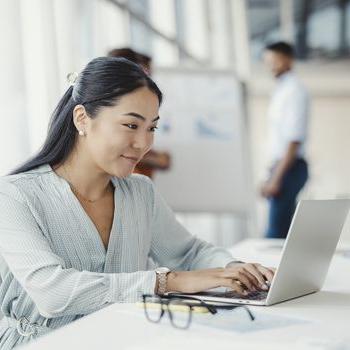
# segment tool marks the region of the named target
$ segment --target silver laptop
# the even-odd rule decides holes
[[[281,259],[273,280],[268,291],[254,292],[244,298],[235,292],[217,289],[199,293],[191,294],[169,293],[173,295],[196,297],[209,302],[236,303],[267,306],[316,292],[320,290],[324,282],[333,255],[341,234],[350,206],[350,200],[346,199],[339,200],[304,200],[300,201],[295,212],[283,249]]]

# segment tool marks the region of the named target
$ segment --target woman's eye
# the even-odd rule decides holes
[[[137,125],[135,124],[124,124],[124,126],[128,127],[130,129],[137,129]]]
[[[122,124],[125,126],[130,129],[135,130],[138,128],[138,125],[134,124]],[[157,126],[153,126],[155,127],[151,127],[149,130],[152,132],[155,132],[156,128],[157,130],[158,128]]]

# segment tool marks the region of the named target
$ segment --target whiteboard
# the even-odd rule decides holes
[[[251,178],[247,134],[245,124],[242,86],[232,71],[216,71],[185,69],[159,69],[154,73],[154,78],[164,95],[164,100],[160,110],[160,117],[159,128],[155,137],[155,149],[166,150],[171,154],[172,162],[170,171],[157,171],[154,180],[156,186],[173,210],[183,212],[232,212],[246,216],[252,208],[253,191]]]

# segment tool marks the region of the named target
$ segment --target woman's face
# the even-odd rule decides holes
[[[91,159],[99,169],[110,175],[122,178],[130,175],[133,171],[136,165],[150,149],[153,143],[154,135],[158,121],[159,103],[158,97],[146,87],[142,87],[129,94],[122,96],[114,107],[102,107],[94,119],[86,118],[86,122],[84,126],[85,136],[79,138],[82,142]]]

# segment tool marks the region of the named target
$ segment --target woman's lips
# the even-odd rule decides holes
[[[122,157],[130,161],[131,162],[136,164],[139,160],[139,158],[137,157],[123,155],[120,157]]]

